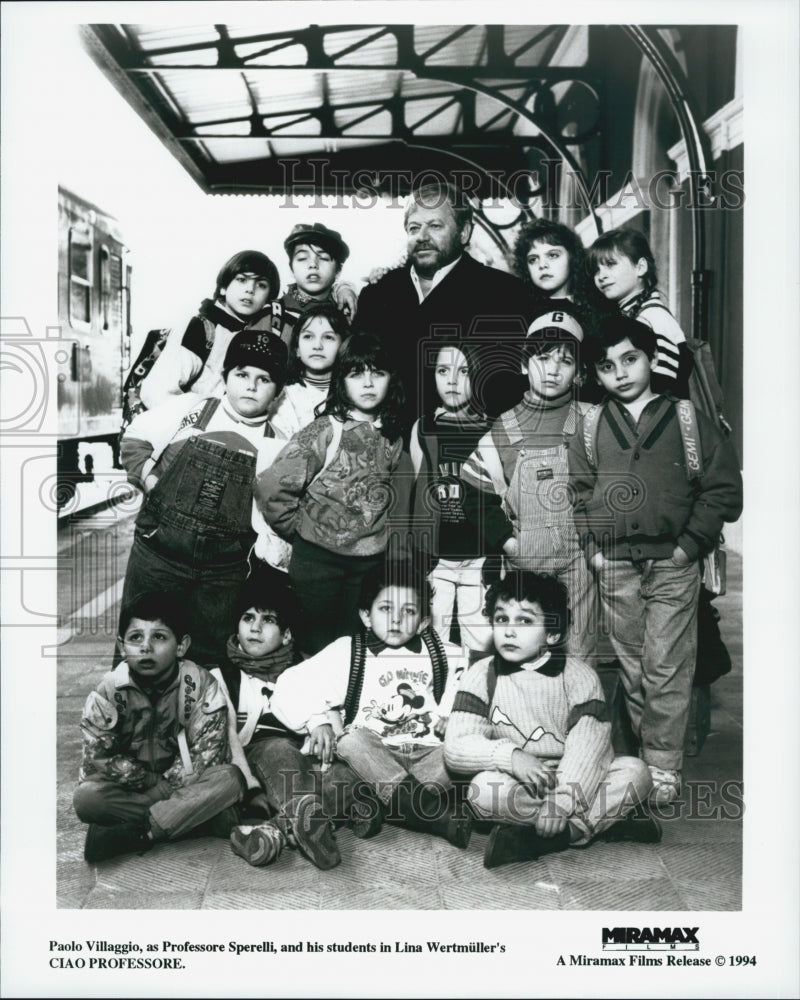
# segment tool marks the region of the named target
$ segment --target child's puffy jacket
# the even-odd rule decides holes
[[[80,774],[80,781],[111,781],[134,791],[152,788],[163,776],[175,787],[182,787],[190,773],[200,774],[209,766],[225,763],[229,760],[226,701],[216,681],[206,670],[187,660],[182,660],[173,682],[153,701],[132,676],[125,661],[103,676],[96,690],[88,696],[82,716],[83,752]]]

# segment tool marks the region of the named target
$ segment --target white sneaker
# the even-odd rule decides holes
[[[652,804],[659,806],[666,806],[677,800],[681,793],[681,771],[660,768],[652,765],[648,765],[652,780],[653,786],[649,797]]]

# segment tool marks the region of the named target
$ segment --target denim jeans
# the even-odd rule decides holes
[[[483,614],[485,591],[482,581],[483,558],[462,560],[439,559],[429,577],[432,591],[431,612],[432,624],[444,642],[449,642],[451,622],[457,617],[463,647],[478,652],[486,652],[491,648],[492,638],[491,624]]]
[[[347,763],[354,772],[369,785],[384,805],[388,804],[396,788],[410,775],[421,784],[435,785],[440,792],[445,792],[454,784],[444,764],[443,745],[433,746],[418,746],[410,743],[399,747],[387,747],[376,734],[365,728],[359,728],[350,731],[338,739],[337,756]]]
[[[227,765],[213,765],[179,789],[175,789],[162,777],[153,788],[145,790],[132,790],[111,781],[85,781],[78,785],[72,798],[76,813],[82,822],[109,825],[142,821],[148,818],[152,821],[151,828],[157,839],[177,839],[239,801],[242,793],[242,779],[237,766]]]
[[[590,800],[575,789],[572,812],[568,821],[573,830],[572,843],[579,846],[587,843],[595,836],[607,829],[645,799],[651,786],[650,772],[643,762],[633,757],[617,757],[612,762],[594,797]],[[504,772],[492,770],[478,773],[472,780],[468,793],[468,800],[479,818],[521,825],[533,825],[542,808],[544,800],[511,775]],[[558,767],[555,760],[552,767]]]
[[[138,596],[151,591],[164,590],[177,591],[185,595],[185,610],[190,624],[191,644],[188,657],[201,665],[221,662],[226,650],[227,639],[235,627],[235,608],[238,593],[248,574],[247,550],[238,545],[238,557],[206,560],[198,550],[203,546],[203,538],[196,538],[196,561],[177,559],[161,551],[149,541],[141,537],[137,528],[127,567],[121,605],[123,609]]]
[[[684,741],[689,715],[697,649],[697,612],[701,572],[697,562],[681,565],[671,558],[637,563],[625,560],[606,561],[598,573],[600,593],[613,646],[622,667],[621,676],[626,704],[634,732],[640,740],[644,762],[660,768],[681,770]]]
[[[332,819],[346,818],[353,801],[354,787],[358,780],[357,775],[344,763],[335,760],[327,771],[323,771],[317,758],[301,753],[303,738],[282,737],[277,736],[252,743],[244,750],[250,767],[264,788],[270,804],[281,814],[291,813],[292,803],[305,794],[314,794],[321,802],[325,813]]]
[[[300,600],[302,616],[302,625],[297,636],[302,652],[307,656],[312,656],[340,636],[353,634],[362,626],[357,611],[362,578],[385,559],[383,552],[373,556],[349,556],[336,553],[309,542],[299,536],[294,539],[289,570],[289,576]]]

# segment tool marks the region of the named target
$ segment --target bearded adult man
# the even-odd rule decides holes
[[[397,358],[408,399],[409,416],[416,417],[431,398],[430,355],[435,350],[436,337],[460,337],[478,343],[481,357],[481,379],[473,388],[473,398],[491,417],[517,403],[525,386],[519,374],[519,346],[524,339],[531,302],[525,285],[515,277],[480,263],[466,252],[473,230],[473,211],[468,199],[453,187],[444,183],[424,186],[413,193],[405,212],[408,258],[406,265],[388,272],[373,285],[366,286],[360,294],[355,324],[381,335]]]

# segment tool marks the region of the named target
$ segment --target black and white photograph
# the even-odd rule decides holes
[[[440,994],[577,996],[603,985],[617,996],[788,996],[797,987],[797,804],[796,650],[797,526],[783,511],[796,498],[797,150],[797,14],[787,2],[680,5],[566,5],[557,24],[538,24],[544,9],[442,2],[4,4],[0,456],[2,461],[3,827],[4,996],[74,996],[408,995]]]

